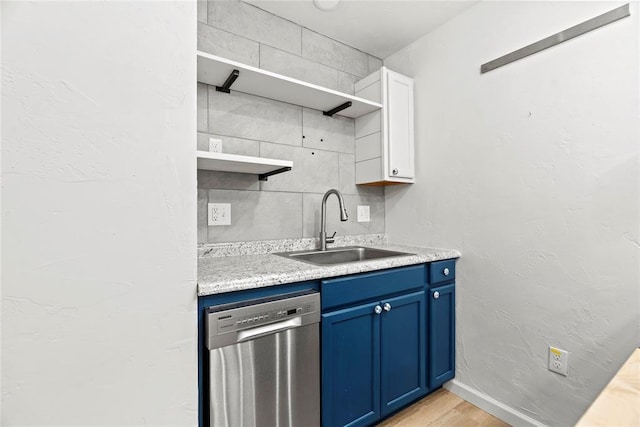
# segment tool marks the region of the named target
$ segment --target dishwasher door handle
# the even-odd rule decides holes
[[[238,343],[277,333],[286,330],[302,326],[302,317],[298,316],[287,320],[257,327],[238,332],[236,342]]]

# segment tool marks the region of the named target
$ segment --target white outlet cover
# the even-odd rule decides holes
[[[222,139],[218,138],[210,137],[209,140],[209,152],[216,152],[221,153],[222,151]]]
[[[225,203],[208,203],[207,214],[208,212],[208,225],[210,226],[231,225],[231,204]]]
[[[357,206],[357,222],[370,222],[370,206]]]
[[[550,371],[558,373],[565,376],[568,376],[568,352],[551,346],[549,346],[549,364],[548,368]]]

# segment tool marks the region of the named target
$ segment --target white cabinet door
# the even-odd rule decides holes
[[[413,79],[391,71],[387,71],[387,90],[385,108],[387,116],[387,143],[388,153],[387,178],[405,178],[410,179],[414,178],[414,159],[413,104]]]
[[[356,184],[377,185],[387,185],[414,182],[414,140],[413,79],[394,72],[382,67],[380,71],[374,73],[355,84],[356,96],[378,100],[382,99],[383,110],[361,116],[355,120],[356,137],[355,154]]]

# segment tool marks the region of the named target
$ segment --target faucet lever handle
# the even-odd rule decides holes
[[[338,232],[334,231],[333,235],[329,237],[326,238],[326,243],[334,243],[335,239],[334,239],[336,235],[336,233]]]

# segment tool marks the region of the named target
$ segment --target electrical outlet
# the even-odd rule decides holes
[[[208,226],[231,225],[231,205],[227,203],[208,203]]]
[[[370,207],[368,206],[357,206],[357,222],[369,222],[370,220]]]
[[[549,364],[548,368],[549,370],[560,374],[568,377],[568,352],[551,346],[549,346]]]
[[[214,152],[221,153],[222,151],[222,140],[223,139],[210,137],[209,140],[209,152]]]

